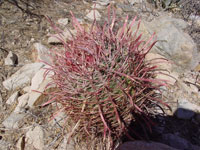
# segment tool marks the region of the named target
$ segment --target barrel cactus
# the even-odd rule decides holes
[[[50,66],[47,70],[47,72],[53,72],[51,85],[53,85],[57,89],[48,93],[49,101],[44,104],[56,103],[59,104],[59,112],[63,111],[72,123],[71,137],[78,135],[82,137],[87,137],[87,141],[92,140],[94,137],[99,138],[110,143],[110,148],[114,147],[116,140],[120,138],[124,135],[129,135],[129,127],[131,122],[135,120],[134,114],[146,116],[147,127],[149,123],[148,117],[149,109],[152,109],[152,105],[156,103],[163,103],[160,99],[158,92],[160,87],[166,84],[162,81],[155,78],[157,71],[157,67],[150,62],[145,61],[145,57],[155,43],[155,41],[152,42],[154,35],[146,42],[141,39],[141,35],[138,36],[139,22],[137,25],[137,30],[133,33],[132,28],[136,20],[136,17],[128,24],[128,17],[125,19],[122,27],[117,26],[116,16],[114,10],[111,16],[110,7],[108,9],[108,18],[103,25],[99,25],[95,20],[88,31],[86,31],[72,14],[72,22],[76,32],[71,39],[65,41],[60,38],[63,43],[64,49],[59,51],[52,51],[53,64],[49,64]]]

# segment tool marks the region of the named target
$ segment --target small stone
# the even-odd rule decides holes
[[[24,118],[25,114],[13,113],[11,113],[9,117],[4,120],[2,124],[7,128],[10,129],[14,128],[12,129],[18,129],[19,127],[19,121],[20,121]]]
[[[72,34],[76,34],[76,31],[74,30],[68,30],[66,28],[62,34],[55,34],[49,37],[48,40],[48,44],[62,44],[62,40],[61,42],[60,38],[65,41],[67,41],[67,40],[72,38]]]
[[[27,86],[23,88],[22,91],[26,93],[28,93],[30,91],[31,87],[29,86]]]
[[[128,2],[132,5],[138,4],[139,3],[143,3],[143,0],[128,0]]]
[[[33,45],[35,48],[32,53],[32,57],[35,63],[36,62],[41,62],[41,61],[51,64],[52,62],[50,56],[50,52],[48,48],[40,43],[34,43]]]
[[[6,102],[6,104],[9,104],[10,105],[14,103],[17,99],[19,95],[19,94],[18,90],[17,92],[13,93]]]
[[[46,76],[46,78],[44,78],[44,74],[46,71],[46,69],[41,68],[35,75],[32,79],[31,84],[31,88],[30,88],[28,104],[29,107],[33,107],[34,105],[42,103],[40,101],[44,95],[40,93],[42,93],[45,90],[47,85],[51,82],[51,78],[50,77],[53,73],[54,72],[49,72]],[[48,68],[48,66],[44,67],[47,68]],[[47,88],[51,88],[50,86]]]
[[[60,144],[57,150],[75,150],[75,145],[73,141],[71,139],[69,144],[68,142],[67,144],[67,138],[64,138],[63,142]],[[67,137],[67,135],[64,136]]]
[[[117,150],[178,150],[176,149],[164,144],[156,142],[151,142],[139,141],[135,141],[133,142],[126,142],[117,148]]]
[[[111,0],[99,0],[96,2],[103,6],[105,6],[109,5],[110,1]]]
[[[198,15],[192,15],[194,14],[190,15],[190,17],[189,18],[195,22],[199,27],[200,25],[200,16]]]
[[[0,107],[2,107],[3,101],[1,93],[0,94]]]
[[[98,4],[94,4],[90,7],[98,9],[104,9],[104,7],[102,5]]]
[[[18,58],[16,54],[15,54],[10,51],[8,55],[5,59],[4,64],[7,65],[13,66],[17,64],[17,62]]]
[[[10,143],[5,141],[1,139],[0,142],[0,149],[3,150],[10,150]]]
[[[60,18],[58,21],[59,24],[65,26],[69,23],[69,19],[67,18]]]
[[[40,63],[30,63],[32,64],[27,64],[21,68],[9,78],[3,82],[3,86],[8,90],[10,91],[11,90],[16,90],[18,88],[22,88],[28,84],[30,84],[32,78],[38,70],[44,66],[44,64]]]
[[[17,150],[24,150],[25,146],[25,137],[21,137],[17,142],[16,146]]]
[[[194,71],[199,72],[200,72],[200,64],[198,64],[194,69]]]
[[[23,95],[18,98],[18,103],[14,111],[15,112],[17,113],[24,112],[25,106],[27,105],[29,96],[29,93],[27,93]]]
[[[43,150],[44,146],[44,134],[43,130],[40,126],[36,126],[34,129],[30,129],[26,134],[26,136],[25,141],[29,144],[33,145],[35,149],[36,148],[38,150]]]
[[[178,107],[175,113],[175,116],[176,114],[177,118],[182,119],[190,119],[195,115],[196,111],[197,113],[200,112],[200,106],[198,106],[190,102],[186,99],[184,98],[182,98],[178,100]]]
[[[199,91],[198,87],[192,84],[190,84],[191,91],[195,93],[198,93]]]
[[[86,16],[87,19],[92,20],[96,19],[98,22],[101,18],[101,14],[96,10],[91,10]]]

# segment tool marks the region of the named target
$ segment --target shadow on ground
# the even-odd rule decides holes
[[[200,123],[199,116],[200,114],[194,112],[192,111],[181,108],[176,110],[173,116],[167,116],[164,114],[152,115],[154,116],[149,117],[149,120],[145,119],[143,119],[147,117],[139,115],[135,115],[136,117],[136,121],[131,123],[130,127],[129,128],[129,134],[136,140],[141,140],[158,142],[163,143],[177,149],[184,150],[193,150],[193,145],[195,145],[200,146]],[[179,119],[176,114],[180,113],[184,111],[185,119]],[[123,137],[123,142],[131,141],[127,137]],[[148,127],[151,123],[151,129]]]

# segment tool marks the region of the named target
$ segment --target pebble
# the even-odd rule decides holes
[[[101,18],[101,14],[96,10],[91,10],[86,16],[86,18],[93,21],[95,18],[98,22]],[[94,16],[95,16],[95,17],[94,18]]]
[[[65,26],[69,23],[69,19],[67,18],[60,18],[58,21],[59,24],[63,26]]]
[[[24,112],[25,108],[26,104],[27,106],[29,95],[29,93],[27,93],[23,95],[18,98],[18,103],[14,111],[14,112],[19,113]]]
[[[38,150],[43,150],[44,146],[44,133],[43,129],[39,126],[37,126],[33,129],[30,129],[26,134],[26,136],[25,141],[29,144],[34,145],[32,146]]]
[[[33,63],[29,64],[26,64],[10,77],[4,81],[3,80],[3,85],[6,89],[10,91],[12,90],[16,90],[18,88],[22,88],[26,86],[28,84],[30,84],[32,78],[38,70],[44,66],[44,64],[40,63]]]
[[[19,94],[18,90],[17,92],[13,93],[6,102],[6,104],[9,104],[10,105],[14,103],[17,99],[19,95]]]
[[[33,44],[34,48],[34,49],[32,53],[32,57],[35,63],[36,62],[40,62],[42,61],[47,63],[52,64],[52,63],[51,59],[49,55],[50,55],[50,52],[48,48],[40,43],[35,43]]]
[[[17,64],[17,62],[18,58],[16,54],[15,54],[10,51],[6,58],[5,57],[4,64],[6,65],[13,66]]]
[[[186,99],[184,98],[182,98],[178,100],[178,105],[177,109],[175,113],[176,117],[180,119],[184,119],[188,120],[186,119],[191,119],[195,114],[196,113],[200,111],[200,106],[198,106],[190,102]]]
[[[14,113],[11,113],[9,117],[4,120],[2,124],[7,128],[10,129],[18,129],[19,127],[19,121],[23,119],[25,115],[24,113],[21,114],[13,112]]]

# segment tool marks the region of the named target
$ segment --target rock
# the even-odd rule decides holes
[[[0,94],[0,109],[2,107],[3,101],[1,93]]]
[[[30,129],[26,134],[26,136],[25,141],[29,144],[33,145],[35,149],[39,150],[43,150],[44,146],[44,134],[43,130],[40,126],[36,126],[34,129]]]
[[[32,64],[27,64],[21,68],[9,78],[3,82],[3,86],[8,90],[10,91],[11,90],[16,90],[18,88],[23,88],[25,85],[30,84],[32,78],[38,70],[44,66],[44,64],[40,63],[30,63]]]
[[[68,30],[66,28],[62,34],[57,34],[51,35],[48,39],[48,44],[62,44],[62,40],[61,42],[60,37],[63,41],[67,41],[67,40],[72,38],[72,34],[76,34],[76,31],[74,30]]]
[[[101,14],[96,10],[91,10],[86,16],[86,18],[93,21],[95,18],[98,22],[101,18]]]
[[[135,11],[131,5],[121,4],[123,3],[118,3],[116,4],[118,8],[120,8],[125,12],[134,12]]]
[[[15,112],[17,113],[24,112],[25,106],[27,105],[29,96],[29,93],[27,93],[23,95],[18,98],[18,103],[14,111]]]
[[[63,142],[60,144],[57,150],[75,150],[75,145],[73,141],[71,139],[69,144],[68,142],[67,144],[67,138],[64,138]],[[68,137],[66,134],[65,137]]]
[[[128,0],[128,2],[132,5],[139,3],[143,3],[143,0]]]
[[[102,5],[98,4],[94,4],[90,7],[98,9],[104,9],[104,7]]]
[[[13,53],[10,51],[7,57],[5,58],[4,63],[5,65],[9,65],[12,66],[16,64],[17,64],[18,59],[17,55]]]
[[[1,139],[0,142],[0,149],[3,150],[10,150],[10,143],[7,142]]]
[[[19,127],[19,121],[20,121],[24,118],[25,114],[13,113],[15,112],[11,113],[9,117],[4,120],[2,124],[7,128],[10,129],[14,128],[12,129],[18,129]]]
[[[196,148],[200,148],[200,147],[197,146],[192,144],[188,141],[185,139],[173,134],[169,133],[168,134],[164,134],[162,137],[162,141],[166,144],[172,147],[182,150],[199,150]]]
[[[20,138],[19,139],[17,142],[16,146],[17,150],[24,150],[25,148],[25,137],[24,136]]]
[[[30,91],[29,94],[28,106],[31,107],[36,106],[34,105],[39,105],[41,104],[44,97],[45,96],[41,93],[47,88],[45,87],[51,82],[51,78],[48,78],[52,75],[51,73],[53,72],[49,72],[49,74],[45,77],[47,78],[44,78],[44,74],[46,70],[42,68],[35,74],[35,75],[32,80],[31,85]],[[50,88],[51,88],[51,86],[47,87]]]
[[[195,114],[195,112],[200,112],[200,106],[198,106],[190,102],[186,99],[184,98],[180,98],[178,101],[178,107],[175,113],[175,116],[176,114],[177,118],[182,119],[191,119]]]
[[[156,47],[165,53],[170,56],[170,57],[175,63],[183,68],[188,69],[194,68],[196,65],[196,60],[198,57],[197,49],[196,45],[190,36],[182,31],[180,28],[184,28],[186,26],[184,22],[181,21],[183,20],[167,17],[159,17],[161,18],[157,18],[151,22],[151,30],[157,33],[158,42],[156,45]]]
[[[52,64],[51,58],[50,56],[50,52],[48,48],[40,43],[34,43],[33,45],[35,48],[32,53],[32,55],[34,62],[38,62],[42,61],[47,63]]]
[[[109,5],[110,1],[111,0],[99,0],[95,2],[99,4],[101,4],[99,5],[105,6]]]
[[[133,141],[135,142],[127,142],[118,147],[117,150],[178,150],[167,145],[161,143],[153,142],[137,141]]]
[[[26,93],[28,93],[30,91],[31,87],[29,86],[27,86],[23,88],[22,91]]]
[[[195,22],[199,27],[200,25],[200,16],[198,15],[193,15],[193,14],[188,17]]]
[[[6,104],[9,104],[10,105],[14,103],[17,99],[19,95],[19,94],[18,90],[17,92],[13,93],[6,102]]]
[[[50,124],[50,125],[54,126],[59,124],[60,126],[64,126],[65,124],[65,118],[67,118],[66,114],[63,112],[59,112],[59,114],[55,116],[53,120],[49,122]]]
[[[65,26],[69,23],[69,19],[67,18],[60,18],[58,21],[59,24],[63,26]]]
[[[140,26],[139,33],[143,33],[144,36],[142,37],[145,41],[146,40],[154,33],[152,32],[156,32],[157,44],[152,48],[151,52],[156,52],[163,55],[164,56],[170,60],[171,60],[180,67],[183,68],[178,70],[182,71],[185,69],[193,69],[196,65],[198,62],[199,55],[197,51],[197,47],[196,45],[190,36],[182,31],[186,26],[187,28],[187,23],[180,19],[171,18],[171,17],[165,15],[161,15],[163,16],[156,18],[152,21],[150,22],[142,21]],[[133,34],[135,33],[137,26],[136,24],[133,28]]]
[[[199,88],[196,86],[192,84],[190,84],[191,91],[194,93],[198,93],[199,92]]]

